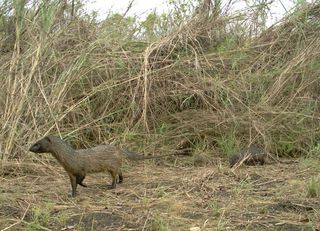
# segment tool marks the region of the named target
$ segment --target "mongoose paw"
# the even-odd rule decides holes
[[[108,189],[115,189],[117,187],[114,185],[108,185]]]
[[[77,193],[76,192],[72,192],[71,194],[68,194],[68,198],[69,197],[75,198],[77,195]]]

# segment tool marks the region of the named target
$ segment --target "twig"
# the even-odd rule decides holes
[[[134,0],[131,0],[129,3],[127,8],[124,14],[123,15],[123,19],[132,7]]]
[[[147,217],[144,223],[144,225],[142,229],[142,231],[146,230],[146,225],[149,219],[150,215],[150,211],[148,211]]]
[[[15,223],[1,230],[2,231],[8,230],[9,229],[16,225],[21,223],[24,219],[28,210],[29,210],[30,205],[28,202],[28,205],[23,215],[20,220],[19,220]]]
[[[272,183],[277,182],[282,182],[285,180],[273,179],[275,180],[271,180],[266,182],[258,183],[260,184],[255,184],[255,186],[260,186]]]

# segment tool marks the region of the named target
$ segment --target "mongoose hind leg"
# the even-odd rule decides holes
[[[69,174],[69,176],[72,188],[72,197],[76,197],[77,182],[76,176],[75,176],[71,174]]]
[[[84,187],[87,187],[87,184],[82,182],[84,181],[83,180],[85,179],[85,175],[79,175],[81,174],[77,175],[76,174],[76,178],[77,184],[78,184]]]
[[[110,175],[111,173],[112,179],[112,183],[110,188],[112,189],[116,188],[117,178],[118,175],[115,171],[109,170]]]
[[[123,181],[123,177],[121,169],[119,172],[119,183],[122,183]]]

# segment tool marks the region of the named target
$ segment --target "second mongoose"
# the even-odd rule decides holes
[[[104,171],[108,171],[112,177],[112,183],[111,188],[115,188],[119,176],[119,183],[123,182],[123,177],[121,167],[123,159],[138,160],[161,158],[166,156],[177,155],[177,153],[158,156],[142,156],[124,149],[122,149],[110,144],[97,146],[92,148],[84,149],[74,149],[60,138],[50,135],[38,141],[28,150],[35,153],[51,153],[64,168],[69,176],[72,188],[72,196],[75,197],[78,184],[84,187],[88,187],[83,181],[85,178],[87,173],[95,173]]]
[[[246,148],[243,149],[239,152],[235,154],[230,156],[229,161],[230,167],[232,167],[237,164],[243,161],[244,164],[250,165],[261,164],[261,165],[265,164],[267,156],[267,154],[264,149],[256,145],[251,145],[250,147]]]

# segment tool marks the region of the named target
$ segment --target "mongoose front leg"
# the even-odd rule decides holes
[[[76,197],[77,182],[76,177],[74,175],[70,174],[69,175],[72,188],[72,197]]]
[[[117,177],[113,177],[112,186],[111,184],[111,189],[117,188],[116,187],[116,185]]]

